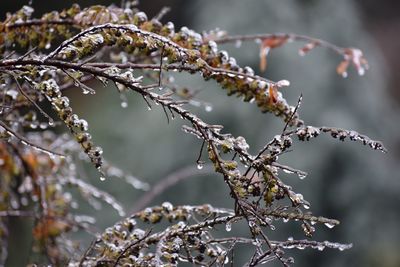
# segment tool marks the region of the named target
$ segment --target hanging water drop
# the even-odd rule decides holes
[[[242,44],[242,41],[240,40],[236,40],[235,45],[236,48],[240,48]]]
[[[307,174],[308,173],[302,172],[298,172],[298,175],[299,179],[304,180],[302,179],[306,178]]]
[[[230,232],[232,230],[232,226],[230,222],[228,222],[227,221],[226,226],[225,228],[227,232]]]
[[[100,181],[105,181],[107,179],[103,176],[100,176]]]
[[[39,128],[42,129],[46,129],[48,126],[48,124],[44,122],[42,122],[39,124]]]
[[[208,104],[205,104],[205,111],[207,112],[211,112],[213,109],[212,105]]]
[[[199,162],[197,165],[197,169],[201,170],[201,168],[202,170],[204,166],[203,162]]]
[[[121,102],[121,107],[123,108],[127,108],[128,106],[128,102],[124,101]]]

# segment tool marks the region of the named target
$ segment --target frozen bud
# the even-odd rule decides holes
[[[134,16],[134,23],[135,25],[139,25],[147,21],[148,20],[147,15],[143,12],[137,12]]]
[[[77,138],[78,143],[87,142],[85,141],[91,140],[92,137],[91,136],[89,133],[80,133],[76,135],[76,140]]]
[[[216,42],[211,40],[211,41],[208,42],[208,45],[212,53],[213,52],[215,55],[218,51],[218,50]]]
[[[94,156],[98,157],[102,155],[103,153],[103,151],[101,147],[96,147],[92,149],[92,152]]]
[[[252,75],[252,76],[254,75],[254,71],[251,67],[247,66],[246,65],[243,69],[243,72],[248,75]]]
[[[224,50],[221,50],[219,53],[219,57],[222,63],[226,63],[228,61],[229,57],[228,53]]]

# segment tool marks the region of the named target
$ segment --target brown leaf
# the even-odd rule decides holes
[[[268,90],[269,90],[269,98],[270,104],[274,104],[276,103],[278,99],[278,95],[277,86],[273,85],[271,85]]]
[[[269,48],[265,48],[261,47],[260,54],[260,71],[263,72],[266,70],[267,66],[267,57],[269,50]]]
[[[343,60],[337,67],[336,69],[337,73],[345,78],[346,76],[347,78],[347,71],[349,64],[349,60]]]
[[[270,50],[277,47],[284,45],[288,40],[288,36],[275,36],[267,38],[266,38],[262,40],[260,48],[260,71],[263,72],[266,70],[267,64],[267,56]]]
[[[316,42],[307,43],[306,45],[299,49],[299,54],[300,56],[304,56],[317,46],[319,45],[319,42],[314,41]]]

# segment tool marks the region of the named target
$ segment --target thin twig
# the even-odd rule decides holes
[[[36,144],[35,144],[28,140],[27,139],[11,129],[11,128],[2,121],[0,121],[0,126],[4,128],[7,132],[8,133],[13,136],[20,140],[23,144],[30,146],[42,152],[44,152],[51,155],[57,155],[55,156],[65,157],[65,155],[61,153],[55,152]]]
[[[45,118],[49,120],[48,121],[49,125],[53,125],[54,124],[54,120],[32,99],[30,98],[28,94],[26,94],[22,88],[22,87],[18,80],[16,76],[13,76],[14,79],[17,85],[17,87],[20,93],[33,105],[34,105]]]
[[[171,9],[172,8],[165,6],[167,7],[163,7],[156,16],[155,16],[151,19],[154,20],[161,21],[161,20]]]

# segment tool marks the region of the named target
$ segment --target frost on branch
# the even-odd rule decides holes
[[[123,7],[93,6],[81,9],[77,4],[60,12],[54,11],[32,19],[33,7],[25,6],[14,14],[8,14],[6,20],[0,23],[0,118],[0,166],[1,175],[0,200],[0,266],[7,260],[8,218],[12,216],[35,218],[32,231],[34,252],[47,259],[43,261],[59,267],[68,264],[72,266],[175,266],[179,263],[186,262],[202,266],[233,264],[236,246],[243,243],[254,251],[245,266],[254,266],[277,260],[287,267],[294,261],[289,250],[311,248],[321,251],[327,248],[342,250],[350,248],[349,245],[311,239],[320,226],[331,228],[339,224],[337,220],[314,215],[311,211],[312,204],[281,179],[281,173],[292,174],[303,180],[307,172],[279,163],[279,156],[290,151],[294,147],[293,136],[304,142],[325,132],[342,141],[348,139],[361,142],[376,150],[387,151],[382,144],[356,132],[337,128],[308,126],[299,116],[300,98],[296,106],[290,106],[280,89],[291,85],[288,80],[272,81],[258,75],[249,66],[242,66],[221,47],[228,42],[260,41],[260,67],[263,71],[267,66],[267,56],[270,51],[293,41],[306,43],[299,53],[303,56],[318,46],[331,49],[345,59],[336,71],[343,76],[347,75],[347,67],[352,63],[361,76],[368,66],[361,50],[354,48],[341,48],[322,40],[294,34],[267,34],[232,36],[218,30],[200,34],[185,27],[176,30],[172,22],[163,23],[159,20],[166,9],[152,19],[136,8],[132,0]],[[137,189],[148,190],[147,184],[115,167],[104,159],[102,147],[94,144],[87,121],[76,114],[66,93],[76,87],[85,95],[95,94],[97,86],[114,85],[124,108],[128,107],[126,94],[133,92],[141,96],[150,110],[154,104],[161,107],[168,122],[177,117],[185,121],[183,130],[202,141],[197,161],[199,169],[203,168],[206,156],[229,190],[234,209],[213,208],[209,205],[195,206],[174,206],[167,202],[158,207],[147,208],[124,219],[100,234],[93,230],[95,218],[73,212],[80,206],[68,189],[75,188],[94,209],[100,209],[102,201],[114,208],[121,217],[126,215],[125,209],[116,197],[91,185],[78,170],[76,163],[82,159],[91,163],[100,174],[100,180],[115,177],[121,178]],[[263,113],[269,112],[283,120],[284,128],[255,154],[250,153],[250,147],[245,138],[225,132],[222,125],[209,124],[190,110],[190,104],[211,111],[211,104],[197,100],[195,91],[174,83],[173,71],[200,76],[206,81],[213,80],[231,96],[236,96],[243,101],[256,104]],[[307,239],[270,240],[269,232],[288,222],[296,224]],[[91,246],[84,251],[78,249],[75,241],[65,239],[65,235],[81,229],[97,236]],[[54,126],[65,126],[71,135],[54,134]],[[244,223],[249,234],[245,236],[237,236],[235,229]],[[48,115],[42,106],[48,103],[54,112]],[[225,237],[214,237],[221,228],[227,233]]]

